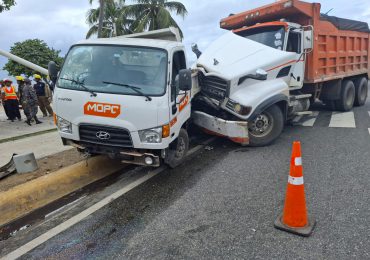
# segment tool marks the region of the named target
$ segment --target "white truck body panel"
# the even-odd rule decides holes
[[[217,74],[227,80],[236,80],[248,74],[254,74],[257,69],[262,69],[268,72],[273,70],[276,66],[280,66],[288,61],[295,60],[296,53],[291,53],[278,50],[259,43],[242,37],[237,35],[232,32],[228,32],[212,43],[202,54],[196,63],[208,71]],[[269,74],[270,77],[274,76]]]
[[[126,35],[122,36],[118,36],[117,38],[135,38],[154,39],[159,39],[164,40],[181,42],[181,37],[179,29],[174,27],[171,27],[167,28],[153,31],[149,31],[140,33]]]
[[[286,66],[290,66],[294,67],[299,59],[300,55],[296,53],[281,51],[237,35],[232,32],[228,32],[210,45],[201,55],[196,64],[196,68],[206,76],[217,76],[230,82],[229,96],[219,105],[225,110],[246,121],[257,107],[263,102],[274,96],[281,94],[289,98],[289,89],[290,75],[281,78],[277,78],[279,71]],[[244,116],[238,114],[226,106],[229,99],[244,106],[252,107],[251,114]],[[247,79],[239,84],[239,79],[249,74],[255,74],[258,69],[265,70],[268,74],[266,80],[260,81],[252,79]]]

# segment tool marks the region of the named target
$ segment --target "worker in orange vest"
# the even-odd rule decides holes
[[[0,80],[0,99],[4,109],[5,115],[6,113],[7,120],[10,120],[8,110],[7,112],[7,107],[5,105],[5,100],[4,100],[2,95],[1,94],[2,89],[5,85],[4,81],[2,80]]]
[[[9,117],[12,122],[14,122],[15,118],[18,118],[19,122],[21,119],[21,115],[19,110],[19,106],[18,97],[15,88],[12,84],[11,80],[7,78],[3,80],[5,85],[1,90],[2,100],[4,100],[5,104]]]

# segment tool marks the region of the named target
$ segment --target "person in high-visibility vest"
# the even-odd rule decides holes
[[[4,102],[5,100],[5,105],[7,108],[8,114],[11,121],[14,122],[14,121],[17,117],[20,122],[21,118],[21,115],[19,109],[19,105],[17,93],[14,86],[12,84],[11,86],[12,82],[11,80],[7,78],[3,80],[5,84],[1,91]]]
[[[10,120],[8,111],[6,106],[5,105],[5,101],[3,95],[1,93],[2,93],[2,89],[5,85],[4,81],[2,80],[0,80],[0,97],[4,110],[5,114],[6,114],[7,120]]]

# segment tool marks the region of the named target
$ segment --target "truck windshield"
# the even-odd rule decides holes
[[[236,34],[243,37],[260,43],[279,50],[282,50],[283,48],[285,34],[285,30],[284,26],[270,26],[266,27],[263,27],[253,28],[246,30],[238,32]]]
[[[69,51],[62,69],[56,87],[84,91],[89,90],[98,93],[106,93],[130,95],[160,96],[164,94],[166,90],[166,74],[168,61],[167,54],[165,50],[144,47],[140,47],[103,45],[90,45],[86,46],[80,45],[76,45]],[[136,89],[119,86],[119,84],[133,86]],[[108,84],[110,81],[118,84]],[[77,83],[83,83],[84,87]],[[139,89],[142,94],[135,90]]]

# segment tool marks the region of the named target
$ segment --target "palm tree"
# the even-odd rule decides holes
[[[102,25],[101,37],[106,37],[118,36],[132,33],[131,27],[133,20],[127,18],[124,11],[127,7],[124,0],[104,0],[104,9],[103,16],[104,14]],[[93,35],[98,34],[99,22],[100,7],[88,10],[87,15],[87,23],[89,24],[90,28],[86,35],[86,38],[89,38]],[[94,0],[89,0],[91,5]]]
[[[182,3],[174,1],[162,0],[136,0],[137,3],[132,5],[126,6],[125,11],[126,15],[134,20],[132,26],[134,32],[142,32],[148,30],[154,30],[166,28],[172,26],[179,28],[182,36],[181,30],[175,20],[171,17],[171,12],[175,13],[183,18],[184,18],[187,13],[186,7]]]

